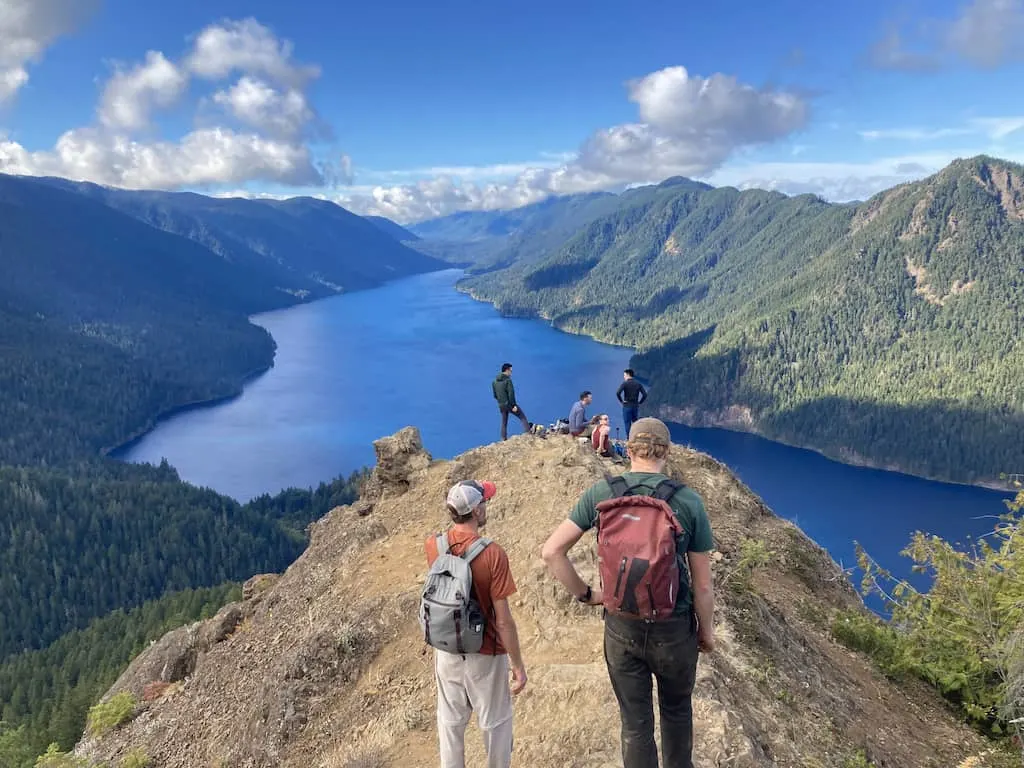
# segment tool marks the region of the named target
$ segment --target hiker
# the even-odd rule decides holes
[[[447,506],[453,524],[449,531],[426,539],[425,548],[429,569],[421,600],[420,621],[426,642],[435,648],[435,677],[437,688],[437,722],[442,768],[465,768],[465,729],[474,711],[483,734],[488,768],[510,768],[513,739],[512,695],[520,693],[528,682],[515,625],[507,598],[516,592],[507,554],[500,545],[478,534],[487,521],[486,503],[497,493],[495,483],[470,480],[457,483],[448,491]],[[468,595],[460,606],[459,595]]]
[[[654,736],[652,674],[657,680],[661,725],[662,763],[663,768],[692,768],[693,721],[691,700],[699,652],[713,652],[715,645],[713,624],[714,602],[709,553],[713,546],[711,527],[700,495],[664,474],[671,443],[667,426],[656,418],[642,418],[633,423],[626,443],[632,469],[618,477],[603,479],[586,490],[568,517],[551,533],[541,553],[551,573],[583,604],[604,606],[604,653],[609,676],[620,709],[623,768],[658,768],[658,756]],[[567,554],[587,530],[598,526],[597,553],[602,583],[594,588],[580,578]],[[676,541],[673,556],[664,557],[665,544]]]
[[[616,392],[616,397],[622,405],[622,409],[625,433],[628,437],[632,425],[639,417],[639,407],[647,398],[647,392],[641,383],[634,378],[635,373],[633,369],[628,368],[623,371],[623,380]]]
[[[591,444],[594,450],[600,455],[604,457],[609,457],[613,455],[610,437],[610,418],[608,414],[601,414],[596,417],[591,434]]]
[[[524,432],[529,433],[532,425],[516,402],[514,387],[511,377],[512,371],[512,364],[506,362],[501,366],[501,371],[492,384],[492,390],[501,414],[501,440],[507,440],[507,429],[509,414],[515,414],[520,419]]]
[[[579,437],[583,432],[587,425],[587,420],[585,410],[587,405],[592,402],[592,393],[589,391],[583,391],[580,395],[579,400],[574,403],[570,411],[569,418],[569,432],[572,437]]]

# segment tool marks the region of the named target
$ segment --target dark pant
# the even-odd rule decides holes
[[[516,416],[520,419],[524,432],[529,432],[530,425],[522,408],[517,406],[518,410],[515,414],[507,407],[500,406],[501,418],[501,440],[507,440],[507,430],[509,415],[512,414]]]
[[[623,404],[623,418],[625,429],[625,433],[624,437],[628,440],[629,432],[632,424],[639,419],[639,405],[633,404]]]
[[[623,768],[658,768],[658,757],[654,735],[653,688],[652,676],[657,679],[661,726],[663,768],[693,768],[692,755],[693,730],[691,697],[695,681],[698,656],[696,621],[692,613],[688,616],[657,622],[625,619],[610,615],[605,617],[604,652],[611,683],[620,707]]]

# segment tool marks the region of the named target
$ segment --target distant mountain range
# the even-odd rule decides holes
[[[442,268],[447,265],[405,246],[373,224],[329,202],[303,198],[281,201],[210,198],[188,193],[132,192],[61,180],[0,176],[0,345],[7,351],[0,375],[0,420],[6,425],[0,443],[0,462],[51,461],[92,454],[122,441],[149,424],[157,413],[179,405],[238,392],[243,378],[272,364],[274,343],[264,331],[246,321],[247,315],[352,290],[376,286],[390,279]]]
[[[561,329],[639,348],[633,365],[652,382],[651,409],[682,422],[751,431],[848,461],[898,469],[924,476],[976,483],[997,483],[1000,472],[1024,472],[1024,376],[1024,168],[986,156],[957,161],[933,177],[886,191],[863,203],[835,205],[813,196],[714,187],[681,178],[611,196],[564,197],[513,212],[466,213],[411,227],[422,236],[467,236],[465,255],[486,254],[460,287],[511,315],[544,317]]]

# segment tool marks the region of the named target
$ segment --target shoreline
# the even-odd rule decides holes
[[[270,337],[273,344],[273,353],[269,362],[243,375],[233,391],[225,394],[184,403],[162,410],[147,419],[147,423],[113,446],[103,447],[98,451],[101,457],[127,462],[127,460],[114,455],[131,447],[155,429],[162,422],[186,412],[225,404],[243,395],[246,386],[273,368],[276,360],[277,342],[271,333],[252,319],[265,313],[285,311],[350,293],[353,291],[342,292],[318,297],[309,300],[301,300],[291,305],[252,313],[246,319],[250,324],[265,331]],[[426,272],[414,273],[405,277],[444,271],[448,267],[440,267]],[[371,290],[379,286],[357,290]],[[382,285],[393,281],[388,279]]]
[[[124,462],[128,461],[114,455],[131,447],[155,429],[160,423],[183,413],[221,405],[234,400],[243,395],[246,386],[273,368],[274,359],[270,363],[243,375],[235,391],[226,394],[188,402],[162,410],[148,419],[145,425],[134,432],[128,437],[114,446],[101,448],[99,452],[101,456]]]
[[[932,476],[910,471],[898,465],[878,463],[851,451],[845,458],[817,446],[796,443],[769,436],[752,427],[746,427],[737,423],[696,423],[693,419],[687,420],[682,415],[683,408],[672,405],[658,405],[658,413],[669,422],[692,429],[721,429],[740,434],[748,434],[779,445],[812,452],[828,460],[847,466],[898,474],[930,482],[987,490],[1002,493],[1013,493],[1019,489],[1007,484],[1000,484],[994,480],[971,482],[959,481],[937,476]]]
[[[865,468],[897,473],[928,481],[1001,492],[1013,492],[1017,489],[1007,483],[1000,484],[998,480],[985,480],[974,482],[959,481],[944,477],[913,472],[894,464],[886,465],[855,453],[851,456],[833,453],[814,445],[795,443],[767,436],[755,428],[727,422],[704,424],[689,422],[682,417],[682,412],[695,407],[663,404],[658,406],[660,413],[675,413],[675,417],[667,416],[668,420],[689,428],[718,428],[740,433],[751,434],[774,443],[813,452],[829,460],[848,466]],[[532,310],[522,315],[507,315],[495,301],[482,297],[469,288],[460,286],[457,281],[455,289],[477,301],[489,304],[504,317],[512,319],[518,318],[542,320],[558,331],[591,339],[596,342],[616,346],[625,346],[590,334],[576,333],[558,326],[542,313]]]

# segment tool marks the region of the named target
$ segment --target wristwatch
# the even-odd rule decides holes
[[[579,602],[584,603],[589,603],[592,597],[592,587],[588,584],[584,595],[576,598]]]

